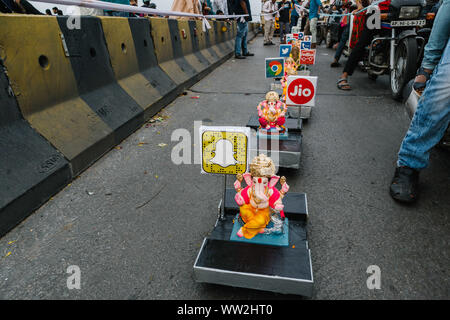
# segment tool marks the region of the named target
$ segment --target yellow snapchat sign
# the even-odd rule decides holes
[[[234,174],[246,172],[248,163],[249,153],[249,145],[250,129],[245,127],[213,127],[201,126],[200,130],[202,165],[202,173],[219,174]]]

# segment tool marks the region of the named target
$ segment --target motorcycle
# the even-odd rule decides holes
[[[390,4],[388,13],[381,13],[381,22],[382,28],[374,38],[368,48],[363,63],[364,69],[367,71],[369,78],[375,80],[379,75],[388,74],[390,75],[391,92],[394,99],[401,100],[403,96],[403,91],[407,83],[414,77],[423,55],[423,49],[426,43],[426,31],[416,32],[417,28],[426,26],[426,18],[423,12],[425,2],[421,0],[392,0]]]

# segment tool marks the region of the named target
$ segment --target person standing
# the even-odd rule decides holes
[[[171,11],[181,12],[185,12],[195,14],[201,14],[201,9],[200,2],[197,0],[174,0],[171,9]],[[179,17],[173,16],[175,17],[171,17],[175,19],[189,20],[191,18],[187,17]]]
[[[315,49],[316,48],[317,38],[317,24],[319,16],[319,12],[320,8],[322,5],[321,0],[310,0],[309,4],[309,12],[310,30],[312,37],[311,45],[311,49]]]
[[[300,9],[300,18],[299,16],[300,22],[301,32],[305,32],[306,35],[306,26],[308,19],[308,14],[305,9],[306,9],[306,6],[310,4],[307,2],[309,1],[305,0],[299,5],[303,8]]]
[[[108,10],[104,10],[105,17],[106,16],[112,16],[125,17],[129,17],[129,13],[127,12],[116,11]],[[128,0],[101,0],[101,1],[119,4],[126,5],[130,5],[130,1]]]
[[[340,24],[340,28],[342,31],[333,62],[331,63],[331,67],[338,67],[340,66],[339,61],[349,37],[350,28],[350,24],[349,22],[350,18],[347,14],[349,11],[349,7],[350,9],[351,2],[347,2],[343,4],[344,11],[343,12],[344,16],[342,18],[341,16]]]
[[[265,24],[264,27],[265,31],[264,40],[264,45],[275,45],[272,41],[275,27],[275,16],[278,14],[276,10],[276,0],[267,0],[264,4],[262,9],[264,17]]]
[[[248,21],[252,21],[251,10],[249,0],[234,0],[233,5],[233,13],[237,15],[243,15],[247,14],[249,16],[242,18],[238,18],[237,23],[237,31],[235,43],[235,59],[244,59],[249,56],[254,56],[254,54],[249,52],[247,46],[248,25]]]
[[[296,8],[296,5],[300,5],[299,4],[297,0],[292,0],[291,20],[290,25],[291,31],[294,26],[297,26],[300,15],[299,17],[299,9]]]
[[[345,65],[343,72],[339,78],[337,84],[338,89],[347,91],[352,89],[348,81],[348,77],[352,75],[357,66],[359,61],[363,58],[366,46],[370,45],[376,31],[376,29],[367,28],[366,19],[366,11],[360,11],[370,5],[370,0],[357,0],[357,9],[353,13],[360,12],[354,15],[352,25],[352,31],[349,35],[349,46],[352,50]],[[378,4],[381,13],[389,9],[390,0],[385,1]]]
[[[425,80],[425,88],[419,99],[416,111],[399,150],[397,164],[390,188],[390,195],[395,200],[409,203],[415,201],[419,194],[419,173],[428,166],[431,150],[441,140],[450,124],[450,80],[449,76],[450,70],[450,0],[443,0],[435,19],[428,43],[425,47],[423,61],[414,82],[419,83]]]
[[[212,10],[218,15],[219,13],[217,12],[221,11],[223,15],[228,15],[228,11],[227,0],[213,0],[212,3]]]
[[[282,1],[278,3],[279,14],[280,36],[280,42],[281,44],[285,43],[285,36],[290,33],[290,10],[291,4],[289,1],[283,0]]]

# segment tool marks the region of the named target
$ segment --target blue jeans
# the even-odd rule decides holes
[[[248,23],[246,22],[240,22],[240,20],[237,24],[237,33],[235,43],[235,55],[241,55],[241,50],[245,51],[243,53],[244,55],[248,53],[247,44],[248,27]]]
[[[435,68],[420,99],[409,129],[402,143],[398,156],[397,166],[405,166],[419,170],[427,167],[429,160],[430,150],[441,140],[444,135],[446,130],[450,123],[450,41],[447,40],[445,50],[439,63]]]
[[[422,63],[422,67],[428,69],[433,70],[436,65],[439,61],[447,43],[450,33],[450,0],[443,0],[435,19],[428,43],[425,47],[424,52],[424,57]]]
[[[334,57],[337,60],[335,61],[339,61],[346,44],[349,37],[349,33],[350,27],[349,25],[346,25],[343,30],[342,33],[340,41],[338,46]]]

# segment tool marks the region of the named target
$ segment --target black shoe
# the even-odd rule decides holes
[[[246,57],[242,55],[235,55],[235,59],[246,59]]]
[[[269,42],[268,45],[275,45],[275,43],[271,42]]]
[[[418,193],[419,171],[413,169],[408,167],[397,167],[390,188],[390,194],[393,199],[403,202],[409,203],[413,202],[417,199]]]
[[[254,56],[254,54],[249,52],[245,53],[247,54],[244,54],[245,57],[250,56]]]
[[[262,45],[266,46],[270,44],[269,42],[266,42]]]

